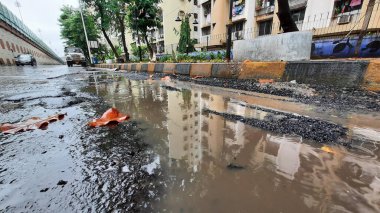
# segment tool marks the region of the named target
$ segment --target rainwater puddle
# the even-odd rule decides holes
[[[146,128],[145,142],[151,145],[156,156],[155,160],[142,168],[151,174],[156,170],[161,170],[163,177],[162,191],[158,200],[152,204],[157,211],[164,212],[380,212],[380,170],[379,153],[380,117],[376,114],[352,114],[341,112],[336,115],[317,113],[314,106],[299,104],[285,98],[265,95],[241,94],[237,91],[229,91],[218,88],[202,87],[186,83],[166,82],[150,80],[132,80],[119,76],[98,76],[89,78],[90,86],[84,90],[100,95],[111,106],[116,107],[122,112],[130,114],[132,119],[137,121]],[[296,135],[278,134],[248,125],[238,120],[229,120],[219,115],[203,112],[206,109],[264,121],[273,112],[262,108],[321,118],[343,125],[348,128],[348,138],[360,140],[353,148],[348,149],[342,146],[329,144],[323,145]],[[122,170],[129,171],[128,166]]]

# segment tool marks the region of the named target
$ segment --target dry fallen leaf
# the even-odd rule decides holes
[[[269,84],[270,83],[271,84],[275,82],[274,79],[259,79],[259,83],[262,84]]]
[[[126,115],[121,113],[115,108],[110,108],[103,114],[101,118],[97,119],[95,119],[91,122],[89,124],[90,127],[97,127],[109,125],[109,124],[120,123],[129,119],[130,118],[129,115]]]
[[[11,124],[7,123],[0,126],[0,131],[5,134],[13,134],[26,131],[38,129],[43,129],[43,130],[47,129],[48,125],[53,122],[64,119],[64,118],[66,114],[56,114],[58,115],[51,116],[45,119],[42,119],[38,117],[33,117],[25,121],[14,124]]]

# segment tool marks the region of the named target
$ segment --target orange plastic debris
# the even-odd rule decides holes
[[[334,154],[335,152],[333,149],[327,146],[324,146],[320,149],[325,152]]]
[[[275,82],[274,79],[259,79],[259,83],[262,84],[271,84]]]
[[[197,79],[204,78],[204,76],[198,76],[200,75],[194,77],[191,79]]]
[[[115,108],[110,108],[103,114],[101,118],[97,119],[95,119],[91,122],[89,124],[90,127],[96,127],[105,126],[111,124],[120,123],[129,119],[130,118],[129,115],[126,115],[121,113]]]
[[[38,117],[33,117],[25,121],[14,124],[10,124],[8,123],[0,125],[0,131],[5,134],[15,134],[19,132],[21,132],[38,129],[43,129],[43,130],[47,129],[48,125],[53,122],[64,119],[64,118],[66,114],[56,114],[58,115],[51,116],[45,119],[42,119]]]
[[[166,76],[160,79],[163,81],[170,81],[171,80],[170,76]]]

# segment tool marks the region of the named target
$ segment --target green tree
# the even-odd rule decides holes
[[[115,14],[114,12],[116,9],[113,4],[109,4],[109,0],[83,0],[86,4],[87,8],[90,8],[94,9],[93,12],[94,17],[96,21],[97,26],[101,31],[103,35],[114,54],[117,58],[120,56],[117,52],[117,50],[115,46],[112,42],[109,36],[109,33],[115,30],[115,17],[114,19]]]
[[[58,21],[59,21],[61,29],[61,38],[65,40],[66,46],[73,46],[81,48],[84,52],[88,61],[90,59],[83,27],[82,22],[81,16],[79,11],[70,6],[63,6],[61,9],[61,14]],[[84,12],[84,19],[89,40],[98,40],[99,36],[98,35],[98,31],[95,25],[94,18],[88,12]]]
[[[152,46],[148,38],[148,31],[156,27],[160,27],[162,22],[161,17],[157,14],[160,14],[160,9],[158,5],[162,0],[130,0],[127,9],[127,25],[131,30],[137,34],[137,36],[141,35],[145,42],[147,46],[149,53],[151,59],[153,57],[154,53]]]
[[[194,41],[191,38],[191,30],[188,16],[187,15],[183,21],[182,19],[182,21],[180,29],[180,38],[178,47],[178,51],[181,53],[187,53],[195,51],[194,45]]]
[[[131,50],[133,55],[135,56],[139,56],[139,51],[140,51],[138,47],[134,42],[132,45],[131,43],[131,48],[132,48]],[[147,46],[145,45],[143,45],[139,48],[141,48],[141,53],[143,57],[147,54],[148,50]]]
[[[131,1],[129,0],[108,0],[107,3],[109,11],[111,11],[110,17],[115,20],[115,28],[117,32],[121,35],[120,39],[122,44],[125,55],[125,60],[129,62],[129,54],[126,41],[126,33],[125,35],[126,29],[126,22],[127,8],[127,4]]]

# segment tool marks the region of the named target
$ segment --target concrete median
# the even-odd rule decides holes
[[[141,72],[160,73],[196,76],[222,78],[255,79],[257,80],[264,79],[273,79],[274,81],[283,82],[295,81],[299,83],[330,86],[337,87],[343,87],[362,88],[366,90],[376,91],[380,91],[380,60],[329,60],[327,61],[310,61],[288,62],[260,62],[246,61],[242,63],[142,63],[120,64],[99,64],[95,67],[104,68],[119,68],[120,70]]]

